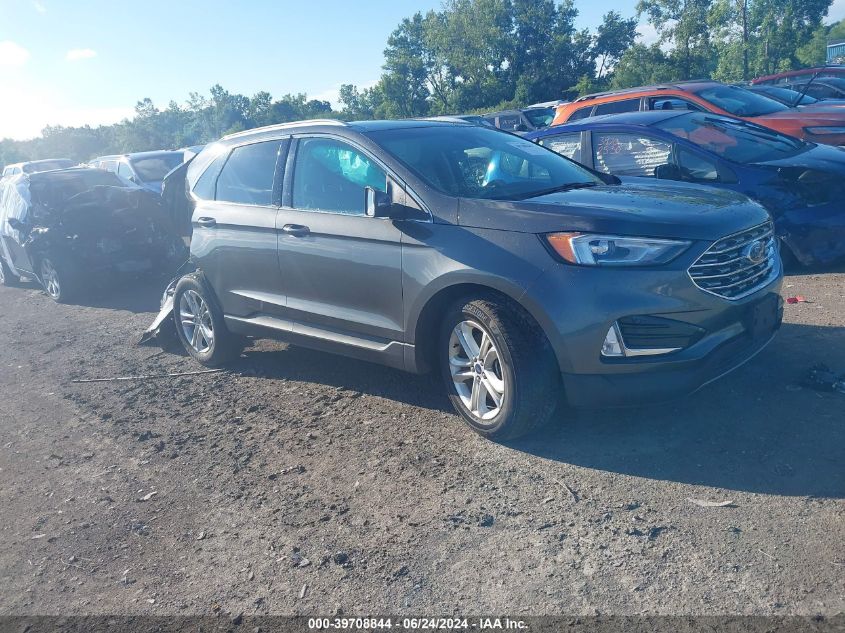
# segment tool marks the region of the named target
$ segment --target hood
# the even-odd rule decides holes
[[[787,121],[794,122],[803,126],[832,125],[840,126],[845,125],[845,108],[828,107],[818,108],[803,106],[800,108],[795,108],[766,115],[751,118],[752,121],[765,126],[767,121],[775,122],[780,121]]]
[[[766,221],[770,217],[763,207],[742,195],[726,190],[679,183],[665,183],[648,179],[629,179],[618,185],[607,185],[550,194],[526,200],[508,201],[461,199],[458,223],[463,226],[533,233],[560,231],[577,231],[701,240],[715,240]]]
[[[796,167],[821,171],[838,173],[845,179],[845,150],[830,145],[817,145],[806,151],[790,157],[754,163],[758,165],[780,168],[785,167]]]

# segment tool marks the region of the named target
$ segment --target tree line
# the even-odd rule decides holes
[[[147,97],[137,103],[134,117],[113,125],[94,127],[47,126],[40,137],[26,141],[0,140],[0,164],[47,157],[66,157],[83,161],[98,155],[188,146],[208,142],[225,134],[263,125],[313,118],[365,119],[415,117],[496,110],[549,100],[567,99],[598,90],[622,88],[657,82],[709,77],[733,83],[777,71],[824,63],[828,40],[845,37],[845,20],[829,27],[822,23],[833,0],[639,0],[636,16],[626,17],[611,9],[595,30],[576,28],[577,11],[573,0],[446,0],[439,11],[419,12],[404,19],[387,38],[382,76],[374,86],[362,89],[347,83],[340,88],[338,111],[327,101],[309,100],[305,94],[287,94],[276,100],[268,91],[249,96],[227,92],[220,84],[211,88],[208,96],[192,92],[184,104],[172,101],[161,110]],[[649,45],[637,42],[637,25],[643,17],[654,30],[658,41]]]

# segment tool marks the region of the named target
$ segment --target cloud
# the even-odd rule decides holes
[[[94,108],[74,107],[52,100],[50,94],[36,95],[27,90],[13,91],[9,94],[4,90],[4,97],[0,102],[0,139],[9,137],[18,140],[25,140],[39,136],[43,128],[49,125],[56,125],[77,127],[87,125],[94,127],[101,125],[110,125],[135,116],[134,107],[110,107]]]
[[[845,0],[834,0],[828,11],[826,19],[824,20],[827,25],[845,19]]]
[[[7,40],[5,41],[0,41],[0,66],[7,66],[11,67],[23,65],[30,57],[29,51],[12,41]]]
[[[67,52],[66,56],[66,60],[71,61],[77,61],[87,59],[95,58],[97,54],[94,50],[87,48],[84,49],[72,49]]]
[[[39,14],[43,15],[47,13],[47,8],[43,3],[38,0],[33,0],[32,4],[34,8]]]

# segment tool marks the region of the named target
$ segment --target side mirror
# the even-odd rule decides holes
[[[368,217],[379,218],[388,218],[392,217],[393,207],[390,194],[375,189],[372,187],[368,186],[364,188],[365,196],[365,213]]]
[[[665,164],[659,165],[654,169],[654,177],[658,179],[669,180],[683,180],[683,175],[681,170],[674,164]]]

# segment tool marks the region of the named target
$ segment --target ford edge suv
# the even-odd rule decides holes
[[[188,353],[202,364],[215,367],[240,354],[246,336],[275,338],[415,372],[438,371],[456,411],[481,435],[499,439],[516,437],[549,420],[563,392],[569,404],[579,406],[634,404],[667,399],[695,390],[749,360],[770,341],[780,323],[782,269],[769,215],[761,206],[736,193],[673,183],[622,184],[614,176],[600,175],[515,135],[479,126],[438,121],[311,121],[241,132],[206,147],[187,168],[187,189],[193,203],[191,255],[196,271],[179,279],[172,296],[177,333]]]

